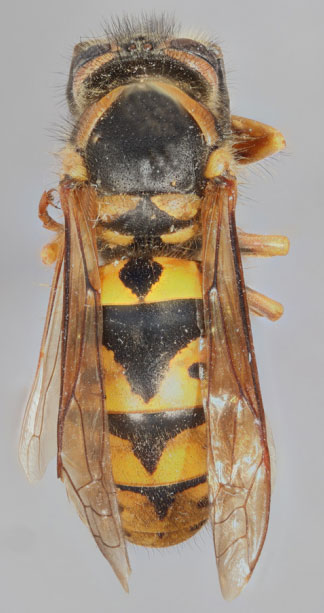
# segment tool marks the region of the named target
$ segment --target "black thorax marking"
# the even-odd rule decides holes
[[[135,208],[128,212],[121,215],[112,222],[104,224],[109,229],[128,235],[134,236],[136,240],[142,239],[144,237],[157,237],[161,235],[187,227],[193,224],[193,220],[179,220],[161,210],[154,204],[149,196],[145,195],[141,199]]]

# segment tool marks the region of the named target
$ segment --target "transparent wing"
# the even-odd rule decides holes
[[[57,454],[57,424],[59,404],[61,377],[61,335],[63,300],[63,250],[61,250],[56,265],[51,291],[36,375],[27,405],[22,427],[19,448],[19,458],[29,480],[33,482],[41,478],[49,461]]]
[[[223,179],[217,184],[210,183],[207,187],[203,205],[203,287],[207,350],[207,375],[204,386],[205,403],[208,422],[208,458],[211,511],[216,557],[222,593],[227,600],[236,597],[249,579],[261,552],[267,530],[269,514],[271,472],[265,419],[259,385],[235,221],[236,181]]]
[[[65,218],[64,304],[63,312],[62,365],[62,380],[58,427],[58,474],[64,482],[70,499],[74,502],[81,518],[88,526],[100,550],[110,563],[125,589],[130,569],[119,514],[110,461],[107,414],[105,410],[105,398],[101,360],[102,314],[100,299],[100,283],[97,258],[96,241],[93,221],[96,217],[96,202],[94,190],[87,187],[72,189],[62,186],[60,190],[61,203]]]

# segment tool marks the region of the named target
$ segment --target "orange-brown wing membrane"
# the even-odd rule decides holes
[[[101,360],[102,315],[100,300],[100,286],[94,226],[96,211],[94,192],[88,187],[71,189],[63,185],[60,191],[61,203],[65,218],[64,306],[63,311],[62,376],[60,407],[58,422],[58,473],[64,482],[69,496],[74,503],[82,520],[88,525],[100,550],[110,563],[123,586],[127,590],[127,580],[130,569],[120,520],[110,462],[107,415],[105,409],[105,401]]]
[[[41,478],[48,463],[57,454],[57,424],[59,405],[61,377],[61,335],[63,300],[63,250],[61,248],[57,262],[53,280],[37,370],[31,393],[27,405],[21,432],[19,451],[19,458],[28,478],[32,482]]]
[[[256,365],[235,220],[236,184],[234,180],[223,179],[217,184],[208,183],[203,205],[203,227],[204,235],[203,258],[203,287],[207,350],[207,375],[204,387],[206,410],[208,421],[208,458],[212,521],[216,556],[222,592],[225,598],[231,599],[237,596],[250,577],[262,549],[268,525],[270,498],[270,464],[265,421]]]

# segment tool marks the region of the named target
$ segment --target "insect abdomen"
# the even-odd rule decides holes
[[[206,520],[208,515],[208,496],[206,456],[206,428],[199,381],[200,343],[200,331],[197,324],[198,312],[201,307],[201,282],[197,262],[162,257],[152,259],[140,257],[112,263],[101,268],[102,287],[104,364],[113,474],[116,485],[123,526],[127,539],[139,545],[162,547],[175,544],[192,536]]]

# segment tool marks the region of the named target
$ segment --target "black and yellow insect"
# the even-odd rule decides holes
[[[241,261],[242,255],[284,255],[289,248],[286,237],[250,235],[235,229],[236,171],[242,164],[252,163],[283,148],[284,142],[280,132],[252,120],[231,116],[221,49],[211,42],[176,37],[169,23],[147,19],[141,22],[119,24],[102,38],[79,43],[75,48],[66,92],[74,125],[62,154],[62,172],[58,190],[65,221],[62,225],[48,215],[53,193],[44,193],[38,210],[45,227],[56,232],[56,238],[43,249],[43,261],[56,264],[38,369],[24,420],[19,455],[30,481],[41,477],[49,460],[57,453],[58,476],[63,480],[72,501],[125,588],[130,569],[124,540],[150,547],[170,546],[190,538],[210,518],[212,522],[221,587],[225,598],[235,597],[249,579],[261,551],[268,525],[271,469],[266,426],[258,380],[248,309],[276,320],[282,313],[281,305],[244,286]]]

